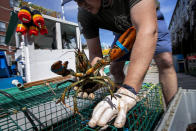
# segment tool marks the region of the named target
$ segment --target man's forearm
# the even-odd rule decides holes
[[[94,37],[96,38],[88,39],[87,38],[87,43],[89,50],[89,59],[92,65],[94,65],[98,59],[102,58],[102,53],[101,46],[100,42],[99,37]]]
[[[156,46],[157,32],[155,31],[145,33],[140,31],[138,31],[136,40],[133,47],[130,60],[131,60],[131,64],[129,65],[127,75],[125,79],[124,83],[133,87],[136,91],[137,92],[139,91],[145,75],[151,62],[154,52]]]

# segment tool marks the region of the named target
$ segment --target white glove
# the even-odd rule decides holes
[[[138,100],[137,96],[131,92],[124,88],[120,88],[114,95],[116,98],[113,97],[111,100],[111,95],[105,97],[105,99],[98,103],[94,109],[93,114],[92,112],[92,117],[88,124],[89,124],[90,127],[95,127],[96,125],[100,126],[104,126],[115,117],[117,116],[117,117],[114,123],[114,126],[118,128],[122,128],[124,125],[126,121],[126,115],[129,110],[134,106]]]

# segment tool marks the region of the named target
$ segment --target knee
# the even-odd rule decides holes
[[[157,64],[160,69],[168,69],[173,68],[173,62],[172,57],[164,57],[160,59],[160,60]]]

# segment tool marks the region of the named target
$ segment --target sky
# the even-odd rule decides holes
[[[166,22],[167,26],[169,25],[172,14],[176,4],[177,0],[159,0],[161,7],[161,11],[164,15]],[[55,11],[62,12],[61,1],[62,0],[24,0],[33,4],[39,5],[45,8],[47,8]],[[64,5],[64,11],[65,19],[69,21],[77,23],[77,15],[78,9],[77,11],[78,6],[77,6],[76,2],[72,1]],[[113,41],[114,37],[112,33],[112,32],[100,29],[100,38],[102,46],[106,44],[107,45],[111,45],[111,44]],[[82,43],[86,43],[83,37],[82,35]]]

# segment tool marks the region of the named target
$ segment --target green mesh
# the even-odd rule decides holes
[[[60,103],[56,104],[57,99],[60,97],[63,91],[70,83],[66,83],[50,84],[50,86],[42,85],[32,87],[28,89],[22,91],[14,88],[3,90],[12,95],[16,100],[12,100],[4,95],[0,94],[0,131],[9,130],[17,130],[21,131],[36,130],[69,130],[73,131],[78,130],[89,131],[100,130],[100,126],[93,129],[89,128],[87,124],[90,118],[92,112],[95,105],[105,97],[108,93],[107,88],[102,88],[96,91],[94,100],[83,99],[77,98],[77,103],[80,114],[73,114],[73,96],[75,92],[72,89],[69,95],[69,98],[65,99],[66,106]],[[149,93],[146,98],[144,98],[139,102],[137,103],[135,107],[130,110],[127,115],[127,120],[123,130],[149,130],[153,129],[155,125],[163,111],[162,100],[162,94],[161,90],[159,86],[155,86]],[[145,91],[153,85],[151,84],[144,84],[139,94],[139,96]],[[107,129],[114,130],[119,130],[113,126],[111,121]],[[27,118],[28,114],[30,116],[33,122],[32,122]]]

